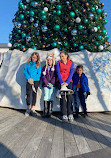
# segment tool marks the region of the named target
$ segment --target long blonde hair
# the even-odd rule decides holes
[[[29,66],[30,64],[30,63],[32,60],[32,56],[35,55],[37,56],[36,67],[37,69],[40,65],[40,58],[39,53],[35,52],[33,52],[27,62]]]

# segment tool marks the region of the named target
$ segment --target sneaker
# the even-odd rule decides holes
[[[71,114],[68,116],[68,119],[71,123],[74,119],[73,114]]]
[[[29,116],[31,111],[32,110],[27,109],[25,113],[25,116]]]
[[[31,109],[31,112],[32,116],[35,116],[33,117],[37,116],[37,111],[36,113],[35,109]]]
[[[67,115],[63,115],[62,120],[66,122],[68,121],[68,119]]]

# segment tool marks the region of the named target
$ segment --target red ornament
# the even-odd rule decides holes
[[[71,6],[68,6],[68,9],[71,10]]]
[[[86,13],[86,9],[83,9],[83,13]]]
[[[26,48],[23,48],[22,51],[25,52],[26,50]]]
[[[101,6],[104,7],[104,3],[101,3]]]
[[[23,25],[23,28],[26,28],[27,26],[28,25]]]
[[[109,47],[111,45],[109,41],[108,44]]]

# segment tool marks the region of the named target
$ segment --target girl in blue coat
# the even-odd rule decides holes
[[[27,109],[25,115],[28,116],[29,116],[30,112],[32,111],[33,114],[36,114],[35,107],[37,92],[38,87],[39,85],[41,74],[40,59],[39,54],[35,52],[33,53],[32,54],[28,61],[25,65],[24,74],[27,80],[26,87],[26,97]],[[32,90],[32,109],[30,105],[30,104],[31,92]]]
[[[87,114],[87,110],[85,100],[87,96],[87,94],[90,94],[90,92],[88,84],[88,79],[84,73],[83,72],[83,65],[79,65],[76,67],[76,71],[73,76],[73,84],[74,96],[74,100],[76,113],[76,117],[78,117],[79,109],[79,104],[78,106],[77,101],[78,97],[79,97],[81,105],[83,109],[84,114],[84,118]]]

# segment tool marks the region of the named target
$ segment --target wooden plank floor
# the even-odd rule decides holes
[[[87,118],[83,118],[81,114],[78,119],[75,120],[71,123],[66,123],[61,121],[59,113],[54,113],[51,118],[41,118],[40,112],[37,117],[30,116],[28,117],[24,116],[25,111],[16,110],[5,108],[0,108],[0,158],[110,158],[111,156],[111,112],[99,113],[89,113]]]

